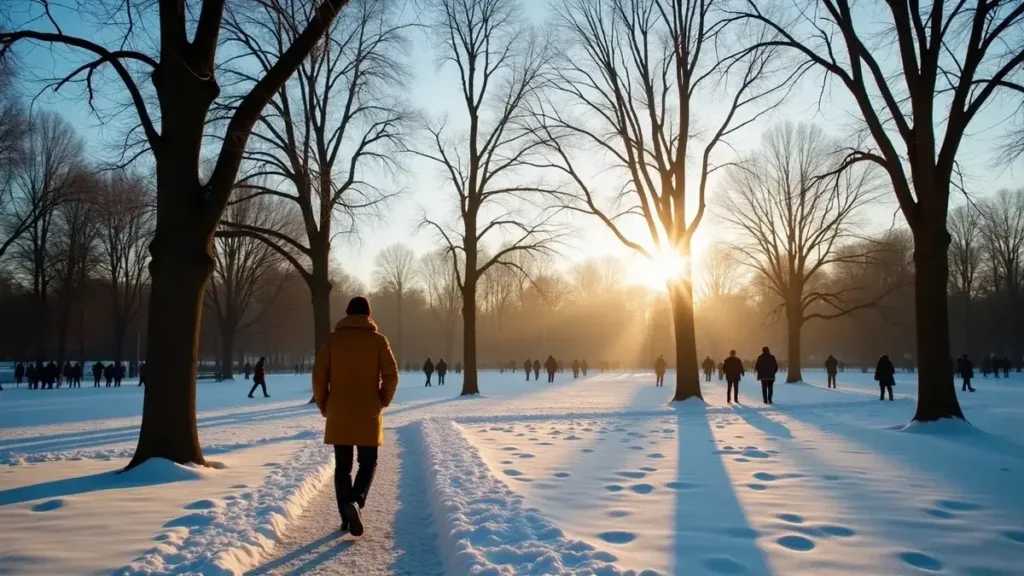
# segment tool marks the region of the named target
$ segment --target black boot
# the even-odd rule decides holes
[[[359,508],[355,503],[346,503],[344,507],[345,514],[348,519],[348,525],[349,533],[353,536],[358,537],[363,535],[364,529],[361,520]]]

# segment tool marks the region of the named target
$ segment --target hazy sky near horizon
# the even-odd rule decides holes
[[[371,283],[373,258],[381,248],[394,243],[404,243],[420,254],[441,246],[439,239],[430,230],[416,230],[423,211],[437,217],[455,210],[455,197],[435,167],[423,160],[405,158],[400,183],[401,194],[384,210],[385,218],[363,223],[358,238],[338,240],[332,253],[335,260],[344,269],[366,283]],[[411,33],[410,68],[413,74],[408,88],[410,103],[433,117],[448,115],[454,119],[466,116],[452,69],[439,67],[432,39],[426,30]],[[740,152],[758,146],[761,132],[772,125],[786,120],[815,122],[838,137],[856,117],[846,93],[837,87],[826,93],[823,105],[818,106],[818,90],[812,86],[796,91],[785,104],[738,135],[731,144]],[[972,132],[963,144],[959,159],[967,174],[967,187],[975,196],[984,196],[998,189],[1024,185],[1019,166],[995,166],[991,159],[998,132],[990,129],[1004,121],[1009,112],[997,104],[992,105],[972,125]],[[595,219],[574,215],[570,221],[575,233],[560,254],[560,267],[582,258],[613,255],[631,258],[630,273],[633,282],[650,286],[651,266],[634,257]],[[121,127],[111,128],[91,113],[80,92],[73,89],[62,95],[43,94],[33,106],[57,110],[68,118],[82,134],[94,159],[110,158],[100,143],[116,138]],[[40,47],[19,50],[26,78],[55,75],[70,70],[67,52]],[[708,214],[695,237],[695,269],[699,269],[701,251],[710,244],[728,240],[729,234],[715,218],[718,177],[713,176],[707,192]],[[891,192],[863,213],[865,232],[877,232],[904,223]],[[526,18],[539,27],[547,23],[550,0],[521,0]],[[58,11],[56,17],[67,33],[90,36],[101,35]],[[40,84],[26,81],[26,92],[38,93]],[[416,17],[411,1],[405,9],[409,18]],[[714,117],[715,101],[703,103]],[[44,21],[35,22],[35,29],[46,29]],[[109,91],[119,89],[112,83],[102,88]],[[955,205],[965,200],[957,194]],[[724,148],[722,154],[733,154]]]

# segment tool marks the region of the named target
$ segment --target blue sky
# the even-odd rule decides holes
[[[386,220],[364,224],[358,240],[335,246],[333,257],[345,270],[366,282],[370,282],[373,257],[380,248],[396,242],[406,243],[419,253],[438,247],[438,241],[429,231],[415,232],[419,216],[424,209],[434,216],[455,208],[454,197],[433,167],[421,160],[408,159],[405,164],[404,192],[388,207]],[[995,103],[974,124],[958,158],[968,174],[968,188],[980,197],[1000,188],[1021,186],[1020,166],[994,166],[990,158],[998,126],[1010,111]],[[411,69],[415,72],[409,90],[412,104],[435,116],[449,114],[454,121],[465,115],[451,69],[438,69],[431,39],[417,32],[413,38]],[[844,92],[836,88],[827,94],[824,105],[819,108],[817,89],[800,89],[780,110],[744,131],[734,143],[739,151],[757,145],[760,132],[773,123],[786,120],[811,120],[838,134],[856,117]],[[106,153],[102,145],[119,135],[119,127],[107,125],[91,113],[77,91],[71,90],[66,97],[43,94],[34,106],[57,109],[73,123],[88,141],[90,153],[100,158]],[[597,221],[577,216],[571,222],[579,230],[561,256],[562,265],[585,256],[630,255]],[[24,66],[35,77],[51,76],[68,69],[66,63],[74,54],[42,48],[21,51]],[[884,229],[892,225],[895,203],[888,197],[865,213],[865,222],[872,232]],[[101,41],[108,33],[87,27],[70,13],[57,10],[57,18],[67,33],[86,36]],[[728,237],[711,214],[702,225],[695,242],[696,261],[703,246]],[[547,18],[547,0],[522,0],[525,16],[541,26]],[[655,275],[650,266],[635,260],[629,270],[638,283],[651,284],[647,277]],[[707,202],[713,208],[715,201],[715,187],[712,181]],[[118,88],[112,84],[101,87],[99,103],[104,104],[102,93]],[[708,101],[707,108],[713,116],[716,104]],[[29,84],[33,94],[39,90],[39,84]],[[41,22],[34,25],[39,29],[46,29]],[[896,223],[902,223],[901,216],[896,215]]]

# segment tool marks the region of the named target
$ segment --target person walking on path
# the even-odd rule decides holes
[[[104,365],[99,361],[94,363],[92,368],[92,372],[94,379],[94,387],[100,387],[101,381],[105,371]]]
[[[436,365],[436,370],[438,378],[438,385],[442,387],[445,383],[445,378],[448,368],[446,363],[443,358],[440,358]]]
[[[961,360],[959,368],[959,374],[963,382],[962,387],[962,391],[967,391],[974,392],[977,390],[970,384],[974,376],[973,365],[967,354],[963,354]]]
[[[431,378],[434,371],[435,367],[430,357],[428,357],[423,365],[422,369],[426,377],[425,387],[432,387]]]
[[[531,371],[533,365],[531,361],[528,358],[524,363],[524,368],[526,376],[526,381],[528,382],[530,381],[530,377]]]
[[[713,360],[708,355],[701,365],[704,373],[706,382],[711,382],[712,378],[712,374],[715,368],[715,364]]]
[[[834,356],[830,354],[825,361],[825,367],[828,379],[827,386],[829,388],[836,388],[836,377],[838,365],[838,361]]]
[[[22,362],[18,362],[15,368],[14,374],[16,383],[16,387],[20,387],[20,385],[25,375],[25,366]]]
[[[244,373],[244,378],[245,380],[249,380],[251,372],[252,372],[252,367],[251,363],[247,362],[246,362],[243,367]]]
[[[265,358],[261,357],[255,365],[253,377],[253,385],[249,392],[248,397],[253,399],[253,394],[258,386],[262,388],[263,396],[265,398],[269,397],[266,386],[265,369]]]
[[[664,387],[664,378],[667,368],[667,363],[665,360],[663,355],[659,355],[655,362],[656,387]]]
[[[773,404],[773,392],[774,384],[779,367],[777,360],[770,352],[769,347],[765,346],[762,349],[762,353],[757,359],[755,366],[755,370],[758,379],[761,383],[763,400],[764,404]]]
[[[555,378],[555,374],[558,369],[558,365],[557,361],[550,354],[546,361],[544,366],[548,374],[548,383],[553,383]]]
[[[738,403],[738,388],[739,382],[745,372],[742,361],[736,355],[736,350],[730,350],[730,355],[723,363],[723,370],[727,384],[727,402],[730,403],[734,400]]]
[[[541,364],[539,358],[534,360],[532,365],[534,376],[535,381],[539,381],[539,373],[541,368]]]
[[[359,511],[365,506],[376,468],[379,447],[384,444],[383,409],[388,407],[396,392],[398,384],[398,367],[386,337],[379,333],[371,314],[369,302],[363,296],[351,299],[346,310],[347,317],[340,320],[315,359],[312,379],[314,399],[321,413],[326,419],[324,442],[335,447],[335,487],[342,531],[348,530],[353,536],[361,536],[364,530]],[[351,476],[354,451],[359,465],[354,484]]]
[[[586,360],[587,359],[583,359],[580,364],[581,370],[583,376],[586,377],[588,372],[589,366]]]
[[[138,368],[138,387],[142,387],[145,383],[146,371],[146,363],[142,362]]]
[[[874,378],[878,382],[880,389],[880,400],[884,401],[886,392],[888,390],[889,400],[893,402],[893,392],[895,369],[893,364],[887,355],[881,355],[877,363]]]
[[[574,379],[577,379],[579,377],[580,369],[580,362],[575,358],[572,362],[571,367]]]

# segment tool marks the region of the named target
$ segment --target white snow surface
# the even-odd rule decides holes
[[[775,405],[761,405],[759,386],[748,378],[741,385],[741,405],[726,405],[723,382],[702,383],[706,404],[670,405],[672,387],[654,388],[652,374],[608,373],[574,381],[562,373],[555,384],[522,382],[522,374],[481,373],[482,397],[458,398],[462,379],[450,374],[447,386],[424,388],[419,374],[402,374],[398,396],[386,414],[386,440],[365,514],[367,533],[361,540],[340,534],[332,483],[333,453],[321,440],[323,420],[306,402],[310,395],[309,376],[269,376],[270,399],[246,399],[249,381],[198,384],[200,440],[214,468],[191,468],[159,460],[119,475],[137,440],[143,390],[135,387],[40,391],[6,388],[0,395],[0,574],[509,574],[959,574],[985,576],[1020,574],[1024,550],[1024,377],[975,379],[976,393],[959,393],[969,424],[955,421],[908,425],[916,399],[916,375],[897,375],[896,402],[880,402],[870,374],[840,373],[838,390],[826,389],[822,372],[804,371],[805,383],[775,385]]]

